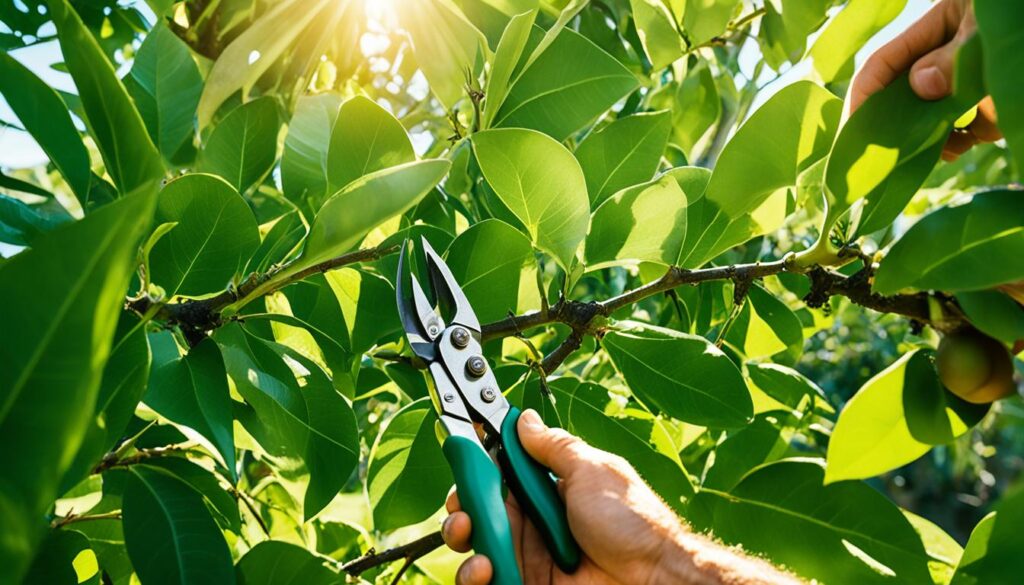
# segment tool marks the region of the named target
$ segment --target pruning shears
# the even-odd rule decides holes
[[[408,343],[415,354],[426,363],[432,383],[428,385],[444,436],[442,450],[452,470],[460,502],[472,521],[471,541],[476,552],[488,556],[493,566],[492,584],[517,585],[522,583],[502,491],[502,479],[542,536],[555,563],[565,572],[573,572],[580,563],[580,550],[569,529],[565,508],[550,472],[527,454],[518,437],[516,424],[521,413],[506,400],[482,352],[480,323],[468,300],[446,264],[426,240],[421,241],[435,300],[451,319],[446,323],[410,270],[411,293],[407,299],[405,268],[408,243],[404,244],[399,259],[396,291],[398,310]]]

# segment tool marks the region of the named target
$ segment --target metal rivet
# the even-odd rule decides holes
[[[487,364],[483,357],[477,355],[469,358],[466,363],[467,372],[474,377],[481,377],[486,372]]]
[[[427,331],[429,336],[432,338],[437,336],[440,331],[440,327],[438,325],[435,321],[431,321],[428,325]]]
[[[455,400],[455,396],[454,395],[449,393],[444,395],[444,401],[449,403],[454,401]]]
[[[458,327],[453,329],[451,335],[451,339],[454,346],[459,349],[467,348],[470,340],[470,333],[464,328]]]
[[[493,388],[488,386],[489,387],[484,387],[481,391],[481,397],[484,402],[489,403],[493,402],[497,397],[497,392]]]

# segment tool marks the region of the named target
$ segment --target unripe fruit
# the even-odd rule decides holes
[[[936,365],[941,382],[952,392],[968,402],[980,404],[989,403],[1013,394],[1016,389],[1013,379],[1014,370],[1010,353],[1002,343],[980,333],[971,331],[951,334],[943,338],[937,352]]]

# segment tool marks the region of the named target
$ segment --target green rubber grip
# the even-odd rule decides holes
[[[557,490],[557,485],[549,470],[541,465],[526,453],[518,437],[517,422],[521,413],[518,408],[511,407],[501,426],[501,447],[498,451],[498,457],[505,480],[520,506],[540,533],[556,565],[565,573],[572,573],[578,568],[581,556],[579,547],[569,528],[565,506]]]
[[[442,450],[452,470],[460,503],[463,509],[470,517],[472,525],[471,540],[475,552],[487,556],[493,567],[492,585],[521,585],[522,581],[516,558],[508,515],[502,495],[501,478],[498,468],[479,444],[465,437],[453,435],[445,439]]]

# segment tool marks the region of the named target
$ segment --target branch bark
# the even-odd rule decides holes
[[[403,545],[377,553],[372,547],[365,555],[341,565],[340,569],[349,575],[356,576],[375,567],[402,559],[406,561],[405,568],[406,568],[420,558],[444,545],[442,534],[438,531]]]

